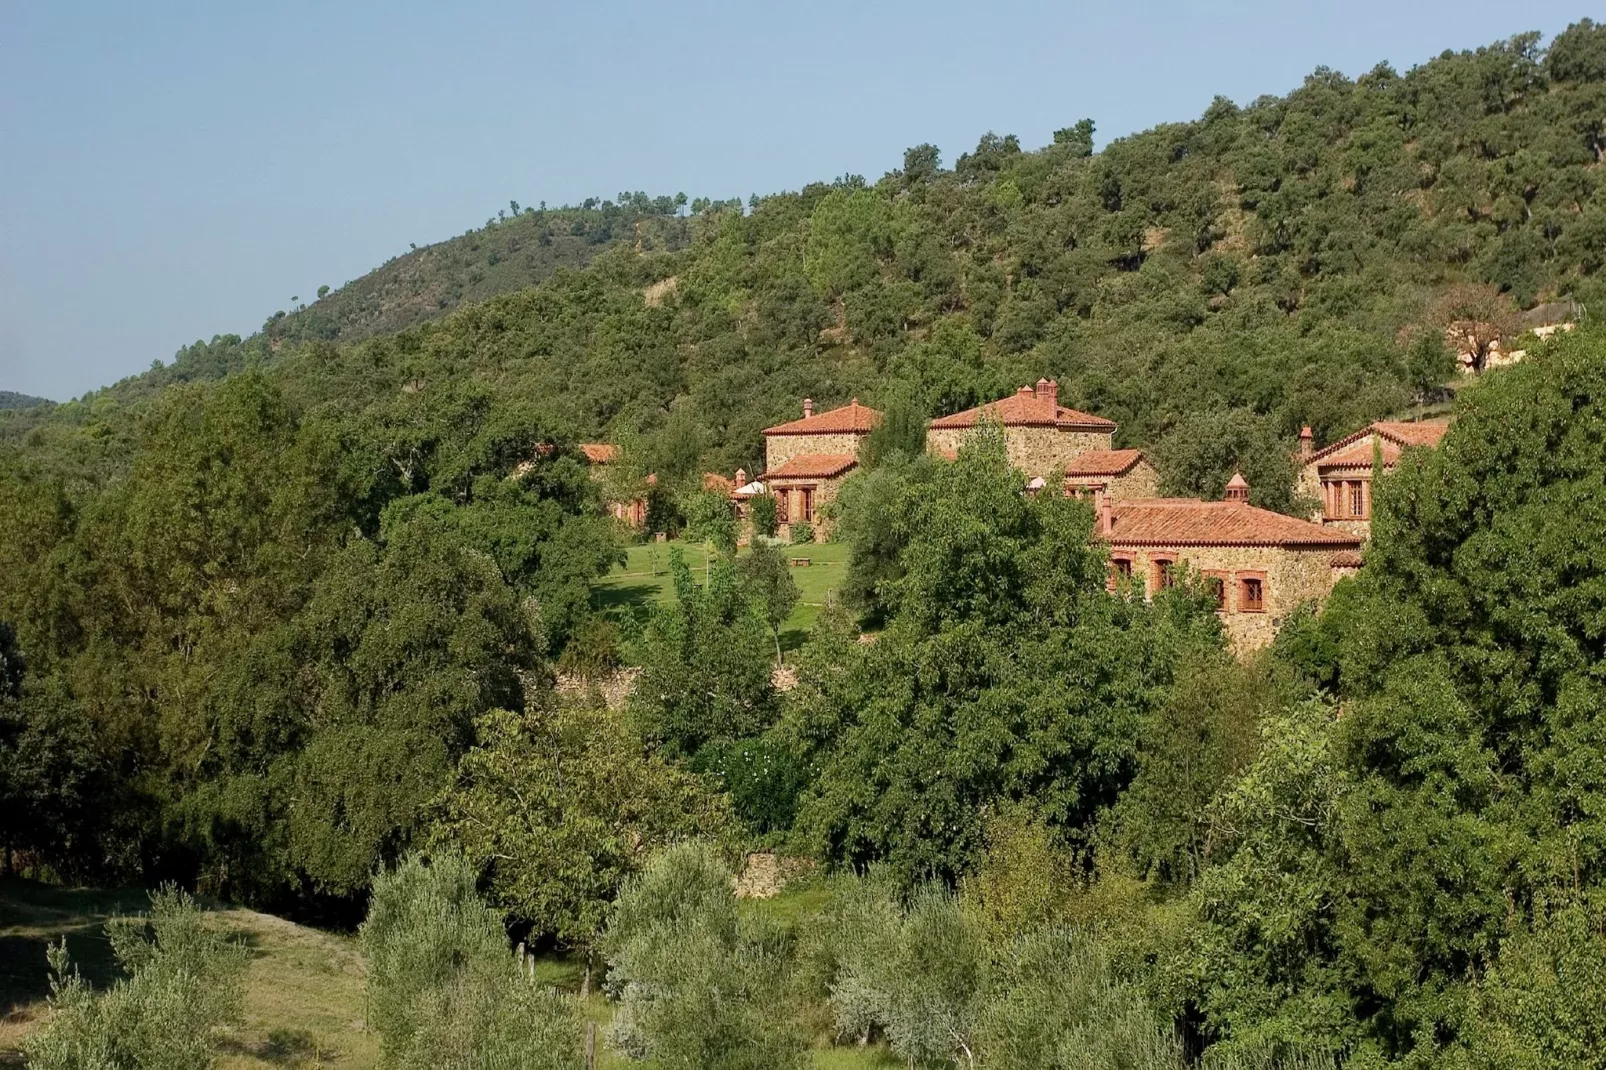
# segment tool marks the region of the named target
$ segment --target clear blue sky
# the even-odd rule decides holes
[[[873,179],[899,164],[905,146],[934,141],[948,164],[990,128],[1037,147],[1083,115],[1097,121],[1099,142],[1160,123],[1197,117],[1216,93],[1244,103],[1263,93],[1286,93],[1319,64],[1355,75],[1386,59],[1402,71],[1446,49],[1474,48],[1531,28],[1551,36],[1590,11],[1583,1],[1406,0],[1036,3],[1025,0],[764,4],[594,2],[560,5],[481,2],[129,3],[0,0],[0,387],[62,399],[141,370],[198,337],[254,331],[273,310],[360,275],[396,253],[475,227],[509,201],[558,204],[627,190],[745,198],[855,171]]]

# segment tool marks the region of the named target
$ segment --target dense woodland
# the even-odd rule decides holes
[[[947,169],[927,145],[874,185],[853,177],[751,202],[586,206],[608,232],[586,265],[421,324],[422,305],[385,320],[372,277],[239,339],[191,346],[171,365],[64,406],[0,416],[0,842],[4,864],[59,881],[162,883],[362,930],[374,1027],[391,1066],[578,1065],[574,1009],[520,981],[512,941],[572,950],[618,1006],[608,1042],[661,1068],[800,1066],[810,1041],[885,1043],[912,1067],[1383,1065],[1476,1067],[1606,1065],[1598,1008],[1606,993],[1606,739],[1603,734],[1606,334],[1590,322],[1451,392],[1447,318],[1511,322],[1530,305],[1566,297],[1587,311],[1606,265],[1606,28],[1581,21],[1543,48],[1537,35],[1354,80],[1320,70],[1297,91],[1118,140],[1097,154],[1085,121],[1035,153],[991,134]],[[996,436],[982,432],[949,464],[923,455],[919,423],[1049,374],[1068,403],[1120,420],[1122,443],[1152,445],[1170,490],[1214,494],[1237,465],[1269,505],[1290,507],[1292,432],[1308,421],[1323,440],[1410,406],[1454,406],[1453,430],[1380,484],[1366,567],[1248,664],[1231,658],[1204,590],[1110,591],[1086,503],[1025,493]],[[880,402],[890,416],[839,502],[851,579],[792,660],[798,686],[776,690],[777,626],[797,597],[777,549],[736,550],[731,518],[695,492],[703,469],[759,468],[760,432],[807,396]],[[186,1042],[227,1016],[235,962],[176,893],[163,894],[150,938],[127,934],[125,987],[93,997],[59,960],[61,1021],[34,1046],[36,1065],[66,1068],[105,1024],[184,1014]],[[675,561],[675,599],[632,631],[599,616],[590,585],[620,560],[622,539],[573,443],[606,436],[624,445],[623,479],[656,471],[665,514],[720,551],[705,571]],[[755,844],[816,861],[828,906],[808,930],[770,931],[736,910],[729,867]],[[554,690],[555,672],[603,673],[623,659],[642,669],[625,710]],[[547,225],[542,210],[489,224],[451,246]]]

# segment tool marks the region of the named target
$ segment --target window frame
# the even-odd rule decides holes
[[[1122,583],[1130,583],[1135,573],[1135,560],[1133,555],[1129,553],[1112,553],[1108,562],[1108,569],[1107,586],[1110,591],[1116,591]]]
[[[1176,555],[1172,554],[1150,555],[1149,572],[1149,594],[1153,596],[1175,585],[1175,570],[1178,563]]]
[[[1207,587],[1213,583],[1220,583],[1216,609],[1220,613],[1226,613],[1230,611],[1232,603],[1232,590],[1233,586],[1232,577],[1228,571],[1216,569],[1201,570],[1202,579]]]
[[[1235,576],[1236,597],[1235,601],[1237,613],[1266,613],[1269,599],[1269,588],[1266,572],[1261,570],[1241,570]],[[1248,600],[1248,594],[1251,584],[1257,585],[1259,592],[1258,604],[1251,606]]]

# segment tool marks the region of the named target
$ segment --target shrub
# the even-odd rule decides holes
[[[790,524],[791,545],[799,545],[812,544],[815,540],[815,530],[812,524],[804,522],[795,522]]]
[[[618,1051],[637,1059],[651,1058],[661,1070],[780,1070],[805,1064],[805,1041],[783,1006],[784,962],[773,934],[740,917],[736,907],[731,870],[710,846],[690,842],[658,854],[640,877],[629,883],[616,904],[607,939],[610,969],[607,987],[621,1003],[608,1036]]]
[[[375,878],[372,905],[358,935],[368,967],[368,1021],[380,1039],[382,1065],[407,1070],[442,1067],[454,1070],[495,1070],[514,1066],[531,1070],[569,1070],[580,1065],[578,1024],[569,1005],[520,976],[498,914],[487,908],[475,890],[477,872],[460,856],[448,853],[426,862],[415,856]]]
[[[217,1030],[239,1019],[247,951],[207,924],[203,912],[187,894],[168,888],[152,894],[150,915],[116,919],[106,926],[116,960],[127,976],[102,994],[95,993],[70,964],[64,941],[48,950],[52,974],[50,1003],[54,1011],[47,1027],[24,1044],[29,1066],[38,1070],[190,1070],[214,1066]]]

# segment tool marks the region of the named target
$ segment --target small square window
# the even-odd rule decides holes
[[[1264,588],[1264,579],[1257,577],[1242,577],[1239,582],[1240,590],[1240,607],[1243,612],[1263,612],[1265,607],[1264,602],[1265,593]]]

